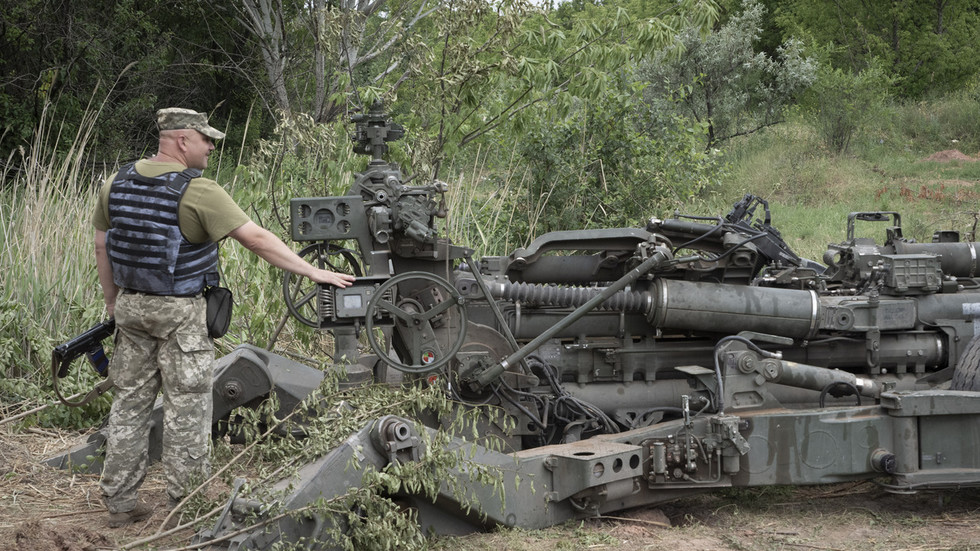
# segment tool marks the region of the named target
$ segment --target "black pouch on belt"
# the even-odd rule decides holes
[[[203,294],[206,301],[206,322],[208,333],[211,338],[218,338],[223,336],[229,328],[232,315],[233,303],[233,295],[230,289],[218,286],[210,286],[205,289]]]

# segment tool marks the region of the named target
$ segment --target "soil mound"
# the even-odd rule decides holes
[[[959,161],[975,162],[977,159],[969,156],[955,149],[948,150],[937,152],[924,159],[926,161],[940,162]]]

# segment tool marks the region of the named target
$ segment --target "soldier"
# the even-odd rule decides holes
[[[347,287],[355,277],[320,269],[306,262],[271,232],[254,223],[215,181],[200,177],[216,141],[225,135],[209,125],[206,115],[188,109],[170,108],[158,110],[159,150],[154,156],[125,166],[103,184],[93,218],[97,270],[109,315],[115,317],[117,332],[111,373],[116,389],[109,418],[107,444],[101,488],[112,528],[147,518],[153,510],[136,498],[148,464],[148,421],[158,392],[163,389],[163,462],[170,505],[175,504],[210,473],[209,451],[212,417],[213,342],[207,332],[204,287],[217,284],[217,242],[228,235],[271,264],[319,283]]]

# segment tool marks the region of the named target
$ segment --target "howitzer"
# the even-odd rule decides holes
[[[63,397],[58,387],[58,381],[68,375],[70,366],[75,360],[84,355],[95,371],[104,379],[108,377],[109,360],[102,342],[113,335],[115,331],[115,324],[114,317],[95,325],[81,334],[54,348],[52,352],[51,368],[53,385],[56,395],[62,403],[71,407],[77,407],[87,403],[96,397],[106,392],[112,385],[111,380],[107,379],[101,382],[81,400],[73,402]]]
[[[458,533],[498,525],[536,528],[721,488],[826,483],[871,479],[896,492],[980,485],[980,369],[978,243],[961,242],[949,231],[937,235],[932,243],[916,243],[902,236],[900,215],[888,212],[854,212],[848,217],[845,242],[831,245],[820,263],[796,255],[773,226],[767,202],[747,195],[725,216],[652,219],[641,227],[552,232],[507,255],[473,258],[473,251],[440,235],[435,221],[445,215],[443,182],[407,186],[398,168],[382,159],[389,143],[404,133],[376,109],[356,120],[355,149],[373,158],[345,195],[291,200],[292,238],[308,243],[302,254],[322,266],[349,266],[359,279],[344,290],[287,276],[282,287],[289,310],[305,324],[335,332],[335,358],[346,358],[347,383],[428,380],[463,407],[496,406],[510,422],[486,419],[480,436],[505,443],[502,451],[460,436],[451,444],[480,464],[504,470],[499,493],[465,468],[454,476],[477,499],[464,505],[448,488],[434,500],[403,490],[392,497],[414,512],[421,526],[436,533]],[[297,510],[361,484],[362,471],[347,466],[379,469],[424,458],[423,435],[440,429],[441,420],[388,417],[373,422],[275,488],[286,511]],[[295,407],[324,377],[318,370],[245,345],[218,361],[214,388],[216,424],[238,407],[276,393],[283,412]],[[249,519],[269,516],[264,502],[235,494],[216,523],[197,535],[231,549],[268,549],[285,540],[327,550],[340,545],[327,534],[345,521],[313,515],[268,518],[269,526],[247,530]],[[857,223],[886,226],[884,243],[856,235]],[[355,336],[363,330],[370,350],[359,350]]]

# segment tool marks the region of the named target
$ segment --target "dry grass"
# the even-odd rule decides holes
[[[3,192],[3,206],[0,210],[0,245],[4,249],[0,259],[0,288],[3,300],[24,304],[34,316],[32,320],[40,326],[54,330],[64,325],[70,310],[92,304],[101,294],[97,286],[90,219],[97,188],[94,168],[82,166],[88,134],[77,135],[67,152],[56,153],[59,137],[53,120],[41,125],[28,152],[18,151],[19,159],[8,159],[8,164],[18,164],[24,168],[10,181],[0,175],[0,188]]]

